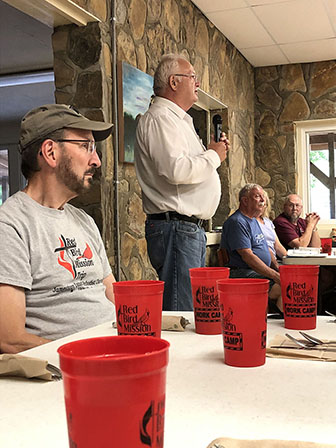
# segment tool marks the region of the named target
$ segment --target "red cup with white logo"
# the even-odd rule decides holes
[[[202,267],[189,269],[191,284],[193,299],[195,326],[196,333],[201,334],[222,334],[221,323],[220,309],[216,282],[220,279],[225,279],[229,277],[230,269],[223,267]]]
[[[283,307],[284,319],[284,325],[286,329],[307,330],[316,329],[318,286],[319,265],[283,265],[279,267]]]
[[[321,238],[321,249],[322,253],[327,253],[330,257],[332,250],[332,238]]]
[[[138,335],[151,336],[161,338],[162,306],[164,286],[164,282],[156,280],[135,280],[133,281],[122,281],[113,283],[113,287],[115,300],[117,327],[118,335]]]
[[[266,359],[266,335],[269,280],[265,279],[243,278],[233,278],[217,281],[221,311],[222,325],[224,348],[224,358],[225,364],[237,367],[255,367],[263,365]]]
[[[165,404],[166,372],[169,344],[166,340],[143,336],[132,338],[125,336],[111,336],[80,340],[68,343],[58,349],[63,379],[69,440],[69,446],[81,448],[106,447],[146,447],[163,448]]]

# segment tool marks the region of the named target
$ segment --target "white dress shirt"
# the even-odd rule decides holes
[[[221,192],[221,188],[219,176],[216,170],[221,164],[218,154],[213,150],[207,150],[202,143],[195,130],[192,118],[182,109],[170,100],[160,97],[155,97],[154,101],[147,112],[140,119],[137,127],[135,147],[135,164],[138,181],[141,186],[144,212],[148,214],[153,214],[172,211],[189,216],[193,215],[201,219],[209,219],[214,215],[219,203]]]

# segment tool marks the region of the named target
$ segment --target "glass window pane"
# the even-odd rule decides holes
[[[320,150],[316,151],[310,151],[310,161],[317,167],[326,175],[329,176],[330,171],[329,164],[329,154],[328,150]]]
[[[311,193],[310,197],[311,199],[310,210],[315,212],[320,215],[321,219],[331,219],[330,212],[330,193],[328,188],[324,185],[315,177],[311,173],[310,178],[310,193]]]
[[[1,149],[0,152],[0,205],[8,198],[9,194],[9,181],[8,160],[8,150],[6,149]]]

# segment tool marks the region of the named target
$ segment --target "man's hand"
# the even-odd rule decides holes
[[[274,281],[275,283],[280,284],[280,276],[279,272],[274,271],[273,275],[271,277]]]
[[[246,264],[253,270],[266,278],[272,279],[276,283],[280,284],[280,274],[275,270],[268,266],[257,256],[252,252],[252,249],[247,248],[245,249],[237,249],[238,253]]]
[[[320,217],[317,213],[313,212],[308,214],[307,213],[305,220],[306,220],[307,226],[312,226],[313,229],[315,229],[317,224],[320,219]]]
[[[319,235],[317,231],[317,224],[320,219],[320,217],[317,213],[313,212],[306,215],[305,219],[307,226],[305,232],[298,238],[296,238],[288,243],[289,246],[293,248],[304,247],[320,247],[321,243]]]
[[[219,142],[215,142],[213,136],[211,137],[211,141],[209,145],[208,144],[208,149],[212,149],[213,150],[217,153],[220,158],[221,162],[225,160],[227,156],[227,154],[230,148],[230,143],[226,136],[226,135],[223,131],[221,134],[220,140]]]

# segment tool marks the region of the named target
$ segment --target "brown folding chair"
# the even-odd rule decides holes
[[[219,248],[217,251],[218,261],[218,265],[221,266],[228,266],[229,262],[229,256],[227,250],[224,248]]]

